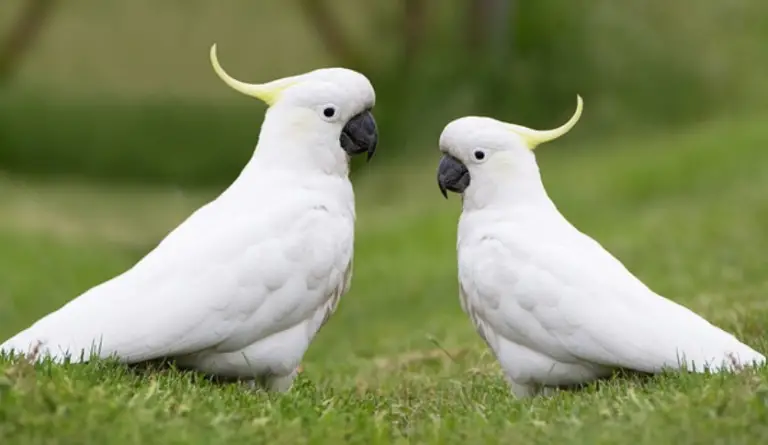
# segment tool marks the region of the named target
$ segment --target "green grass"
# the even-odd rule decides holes
[[[768,438],[768,368],[733,376],[663,375],[644,381],[625,377],[581,391],[560,393],[551,399],[515,400],[509,393],[494,362],[458,306],[454,239],[459,200],[443,201],[433,180],[437,152],[432,159],[404,165],[370,165],[356,180],[358,208],[356,267],[352,287],[336,314],[311,347],[304,363],[305,370],[293,391],[282,396],[250,392],[237,385],[215,385],[194,374],[170,370],[136,371],[108,362],[66,367],[0,362],[0,444],[67,443],[206,443],[606,443],[658,444],[663,443],[764,443]],[[675,133],[586,145],[551,144],[538,150],[545,183],[563,213],[584,231],[597,238],[653,289],[692,308],[764,352],[768,350],[768,278],[765,273],[765,253],[768,249],[768,132],[762,115],[752,119],[709,122]],[[187,214],[218,191],[95,186],[75,182],[30,180],[0,176],[0,337],[5,338],[82,291],[130,266]]]
[[[0,444],[109,443],[521,443],[764,443],[768,437],[768,368],[733,376],[662,375],[647,381],[623,379],[546,399],[516,401],[509,393],[494,362],[458,306],[454,239],[459,200],[444,201],[437,191],[435,137],[446,120],[473,111],[473,92],[438,75],[466,62],[441,44],[442,33],[457,37],[456,27],[436,14],[428,36],[437,52],[427,56],[426,82],[378,83],[382,146],[375,163],[354,169],[359,213],[353,286],[334,317],[310,348],[297,387],[285,396],[254,393],[235,385],[215,385],[193,374],[171,370],[137,371],[107,362],[65,367],[0,362]],[[333,63],[293,2],[173,2],[72,0],[63,3],[15,79],[0,95],[0,167],[14,172],[0,178],[0,339],[6,338],[83,291],[131,266],[172,228],[237,173],[252,151],[264,107],[228,90],[212,73],[206,56],[210,43],[218,42],[222,63],[238,78],[261,81]],[[543,36],[532,33],[521,43],[505,97],[515,104],[498,116],[528,125],[551,125],[572,105],[565,95],[584,93],[591,113],[568,138],[538,150],[546,185],[562,212],[577,226],[600,241],[653,289],[692,308],[762,351],[768,351],[768,280],[765,269],[768,246],[768,131],[764,115],[712,121],[669,134],[637,134],[677,115],[722,115],[765,105],[763,6],[755,2],[670,2],[652,0],[627,8],[608,1],[596,2],[575,16],[584,34],[573,40],[555,14],[542,14]],[[349,1],[333,4],[375,60],[385,60],[395,51],[389,39],[400,31],[393,14]],[[594,128],[635,137],[588,144],[586,137]],[[0,28],[5,30],[22,1],[11,0],[0,15]],[[399,134],[382,118],[402,115],[413,124]],[[537,79],[552,93],[545,99],[525,86]],[[702,88],[726,109],[701,106]],[[51,177],[56,174],[87,176],[89,183]],[[562,11],[562,5],[551,0],[541,8]],[[539,57],[549,78],[535,74]],[[117,179],[144,184],[118,187]],[[166,184],[210,187],[196,190]]]

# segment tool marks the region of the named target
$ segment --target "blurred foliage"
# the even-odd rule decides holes
[[[56,0],[27,0],[24,4],[4,40],[0,41],[0,84],[8,82],[14,74],[23,57],[30,49],[39,35],[52,11]]]
[[[382,149],[377,162],[401,159],[400,154],[433,154],[440,129],[451,119],[468,114],[483,114],[534,127],[555,126],[572,111],[576,92],[585,97],[586,113],[573,138],[674,126],[712,116],[764,108],[768,95],[768,54],[762,46],[768,36],[768,4],[756,1],[660,0],[571,2],[566,0],[472,0],[372,2],[298,0],[250,2],[165,1],[161,4],[144,0],[105,4],[96,0],[61,1],[13,80],[0,91],[0,168],[25,173],[80,175],[105,179],[191,184],[227,184],[246,162],[256,141],[263,108],[221,85],[207,65],[208,45],[218,41],[224,66],[242,80],[266,80],[333,64],[356,68],[370,76],[377,90],[376,115],[381,128]],[[5,0],[2,11],[20,11],[23,0]],[[1,29],[12,29],[14,13],[0,14]]]

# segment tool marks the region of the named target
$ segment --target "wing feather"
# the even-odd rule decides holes
[[[681,362],[700,371],[705,364],[715,369],[734,359],[741,362],[764,361],[764,357],[692,311],[651,291],[612,256],[591,238],[574,238],[560,244],[551,239],[524,237],[518,232],[506,230],[503,238],[487,236],[473,245],[463,244],[460,249],[460,278],[473,311],[483,323],[475,322],[475,326],[490,325],[495,333],[515,343],[543,353],[562,363],[587,362],[609,367],[632,369],[645,372],[657,372],[666,367],[678,367]]]
[[[287,206],[281,205],[255,215],[232,214],[204,207],[173,232],[154,250],[128,271],[91,289],[45,317],[0,346],[0,350],[26,352],[38,345],[42,353],[59,361],[68,355],[77,362],[83,349],[87,359],[94,346],[99,357],[116,356],[123,362],[137,362],[163,357],[184,355],[210,348],[235,351],[261,339],[311,318],[332,294],[331,313],[338,303],[343,272],[350,263],[354,221],[346,214],[329,212],[327,207]]]

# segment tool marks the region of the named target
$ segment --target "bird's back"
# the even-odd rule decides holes
[[[653,292],[598,243],[562,220],[543,226],[540,219],[529,221],[517,214],[515,218],[497,218],[495,223],[479,224],[475,221],[461,221],[459,250],[462,285],[468,294],[474,294],[476,307],[500,336],[532,349],[545,352],[560,362],[582,362],[617,368],[628,368],[646,372],[657,372],[666,367],[676,367],[683,356],[689,369],[693,366],[700,370],[705,362],[714,369],[734,358],[741,363],[764,362],[764,356],[692,311]]]
[[[616,323],[612,328],[617,332],[626,332],[629,341],[638,351],[636,368],[645,371],[658,371],[663,365],[674,367],[679,363],[685,363],[688,369],[702,371],[706,366],[713,370],[738,368],[742,365],[765,362],[765,357],[740,341],[732,334],[711,323],[703,317],[677,302],[659,295],[643,283],[616,258],[591,237],[579,232],[576,236],[583,247],[579,250],[585,253],[582,261],[600,266],[592,269],[592,273],[583,275],[597,281],[602,277],[607,278],[608,287],[598,289],[604,293],[604,324]],[[643,356],[656,357],[656,362],[652,360],[641,365]]]
[[[233,338],[247,342],[249,336],[267,335],[314,309],[299,307],[271,319],[258,310],[270,296],[286,293],[286,305],[296,292],[310,292],[308,304],[321,305],[311,299],[322,299],[323,285],[310,275],[348,266],[348,259],[335,257],[351,256],[354,215],[342,183],[341,192],[335,196],[308,189],[298,189],[294,192],[281,191],[277,190],[255,190],[250,202],[232,206],[237,200],[225,195],[198,210],[173,231],[154,249],[129,270],[90,289],[2,344],[0,350],[26,353],[38,343],[42,344],[39,353],[60,359],[74,352],[101,347],[99,356],[117,355],[125,362],[141,361],[163,356],[191,353]],[[280,309],[279,304],[270,303],[272,309]],[[312,293],[312,286],[317,286],[316,294]],[[78,353],[70,359],[79,360]],[[312,236],[320,240],[313,244]]]

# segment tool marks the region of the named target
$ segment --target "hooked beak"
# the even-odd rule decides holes
[[[448,154],[444,154],[438,166],[437,179],[440,191],[447,200],[447,191],[458,193],[463,193],[470,184],[470,175],[466,166],[456,158]]]
[[[363,153],[367,153],[367,160],[369,161],[375,152],[378,141],[378,132],[376,123],[369,109],[351,118],[344,127],[340,136],[340,146],[351,156]]]

